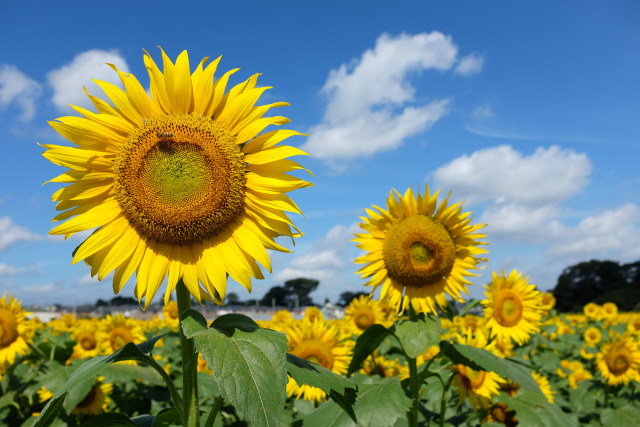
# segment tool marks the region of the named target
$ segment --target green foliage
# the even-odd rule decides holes
[[[287,382],[285,362],[286,346],[285,334],[260,328],[249,317],[238,315],[227,315],[217,318],[211,327],[207,327],[205,319],[198,312],[190,310],[183,319],[183,330],[186,336],[194,340],[197,351],[201,353],[214,373],[214,378],[224,399],[232,405],[244,419],[256,425],[275,426],[279,424],[286,398],[285,387]]]
[[[437,345],[440,338],[441,328],[439,319],[432,315],[427,316],[420,316],[413,320],[405,319],[398,321],[394,327],[394,333],[402,346],[407,356],[414,359],[422,354],[433,345]]]
[[[349,376],[360,368],[365,359],[381,344],[384,339],[394,334],[389,330],[381,325],[375,324],[370,327],[366,330],[358,337],[353,351],[353,355],[346,375]]]

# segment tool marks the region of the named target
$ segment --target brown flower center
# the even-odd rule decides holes
[[[4,308],[0,308],[0,348],[7,347],[17,340],[18,336],[17,320],[14,314],[10,311]]]

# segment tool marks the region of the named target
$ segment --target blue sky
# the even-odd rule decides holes
[[[478,298],[492,271],[519,269],[543,290],[552,288],[563,267],[588,259],[609,259],[624,262],[640,260],[640,119],[640,7],[636,1],[408,2],[290,2],[153,2],[104,3],[97,12],[84,2],[54,2],[4,4],[0,28],[0,137],[3,161],[0,173],[0,292],[7,291],[30,303],[82,303],[113,297],[110,282],[90,279],[86,265],[71,265],[71,252],[81,239],[64,240],[48,236],[55,210],[50,198],[57,186],[43,183],[63,171],[43,158],[38,143],[65,144],[46,122],[71,113],[66,104],[87,105],[81,86],[101,96],[91,77],[115,82],[116,74],[103,63],[111,62],[135,74],[145,85],[149,83],[142,62],[142,48],[158,58],[160,45],[174,58],[186,48],[193,61],[222,54],[221,71],[238,67],[233,84],[259,71],[262,85],[273,86],[262,102],[287,101],[292,105],[277,112],[292,119],[288,127],[312,135],[288,140],[312,154],[298,161],[314,172],[313,187],[291,193],[306,215],[295,220],[304,233],[291,254],[272,253],[273,274],[255,284],[252,296],[234,282],[228,287],[243,299],[261,297],[269,288],[295,276],[317,278],[321,283],[314,300],[336,300],[340,292],[365,290],[352,261],[360,253],[350,241],[365,207],[384,204],[390,190],[423,189],[426,183],[463,201],[478,222],[487,222],[489,261],[469,292]],[[132,282],[121,293],[133,296]]]

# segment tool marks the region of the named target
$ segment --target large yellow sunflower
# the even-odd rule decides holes
[[[98,228],[79,247],[72,258],[74,263],[84,259],[92,268],[91,273],[101,280],[114,269],[113,288],[117,294],[135,271],[137,279],[135,295],[147,308],[163,281],[168,278],[165,301],[181,278],[196,301],[208,297],[219,303],[224,302],[227,274],[251,291],[251,277],[264,278],[257,261],[270,272],[270,259],[265,249],[288,251],[273,241],[278,236],[298,237],[299,233],[284,211],[301,213],[299,208],[285,193],[311,184],[286,173],[303,168],[286,157],[307,154],[294,147],[276,144],[291,136],[301,134],[291,130],[276,130],[262,133],[268,125],[281,125],[290,121],[283,116],[263,117],[270,108],[288,105],[282,102],[256,106],[259,97],[269,87],[256,87],[258,74],[226,91],[228,78],[237,68],[213,79],[220,58],[206,65],[208,58],[203,59],[191,74],[188,54],[183,50],[174,64],[163,51],[163,72],[146,52],[143,60],[150,79],[150,97],[135,77],[112,66],[122,80],[124,90],[104,81],[96,81],[112,104],[88,94],[98,113],[78,107],[72,107],[84,117],[66,116],[49,123],[53,128],[78,146],[45,145],[44,157],[70,170],[50,181],[69,185],[56,191],[52,197],[61,213],[53,219],[64,222],[50,232],[68,237],[75,233]]]
[[[12,296],[5,293],[0,300],[0,366],[12,364],[17,356],[25,353],[29,350],[28,345],[33,339],[34,332],[26,318],[27,313],[21,307],[21,302]]]
[[[380,305],[376,300],[372,300],[368,295],[362,295],[361,296],[352,300],[345,309],[345,314],[344,318],[347,323],[355,326],[354,331],[359,334],[363,332],[371,326],[375,324],[380,324],[386,327],[391,325],[386,319],[386,317]]]
[[[630,335],[623,335],[615,338],[603,346],[600,352],[596,355],[597,365],[598,369],[608,384],[612,385],[627,384],[637,377],[640,366],[640,349],[637,344]]]
[[[338,374],[346,373],[350,360],[350,355],[354,342],[343,339],[341,332],[335,325],[331,325],[323,321],[302,320],[298,322],[286,324],[284,328],[288,341],[289,353],[319,365]],[[286,389],[288,396],[293,396],[307,400],[319,402],[326,397],[326,393],[320,389],[306,384],[299,385],[290,377]]]
[[[471,225],[470,212],[462,212],[462,203],[449,204],[448,196],[438,205],[438,192],[431,194],[427,185],[425,195],[415,194],[409,188],[403,196],[395,190],[388,196],[386,209],[374,206],[375,210],[366,209],[369,218],[363,217],[360,226],[365,232],[356,235],[355,243],[368,253],[356,259],[356,263],[367,264],[357,272],[364,278],[368,279],[367,285],[373,287],[372,292],[382,286],[380,300],[388,299],[390,305],[402,313],[410,304],[417,313],[436,312],[436,305],[446,305],[445,293],[457,300],[462,301],[461,292],[467,292],[466,285],[471,284],[466,277],[476,275],[471,272],[479,262],[486,260],[479,255],[488,252],[479,246],[487,243],[479,241],[486,236],[476,232],[486,224]]]
[[[503,274],[499,276],[494,271],[491,284],[485,286],[487,299],[483,300],[484,310],[483,314],[487,321],[486,325],[491,331],[491,336],[496,336],[500,339],[512,339],[519,344],[528,342],[531,334],[539,331],[542,317],[542,294],[536,290],[534,285],[528,284],[528,279],[514,269],[508,276]]]

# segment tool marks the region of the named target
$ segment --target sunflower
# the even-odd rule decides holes
[[[66,332],[71,332],[75,329],[77,318],[71,313],[65,313],[59,318],[53,319],[46,324],[52,332],[57,335]]]
[[[585,343],[589,346],[593,346],[600,342],[602,338],[602,332],[597,328],[592,326],[588,328],[584,331],[583,336]]]
[[[473,408],[481,407],[486,409],[490,406],[492,397],[499,394],[501,384],[505,384],[505,380],[495,373],[490,371],[476,370],[461,364],[457,364],[453,368],[456,373],[452,381],[453,384],[457,386],[459,397],[459,404],[463,403],[468,396]],[[457,335],[457,341],[461,344],[485,349],[489,351],[493,351],[493,344],[489,342],[486,335],[480,330],[476,330],[473,335],[469,329],[465,335]]]
[[[16,355],[24,354],[29,351],[28,345],[32,342],[34,333],[33,329],[27,321],[26,317],[28,313],[21,308],[21,302],[12,296],[5,293],[0,300],[0,366],[13,363],[15,359]]]
[[[529,341],[530,335],[540,330],[541,318],[541,305],[542,297],[540,292],[536,290],[534,285],[528,284],[528,278],[524,277],[514,269],[507,277],[504,273],[499,276],[494,272],[492,278],[492,282],[487,286],[485,285],[487,299],[483,300],[484,309],[483,313],[487,321],[486,325],[491,331],[491,336],[496,336],[500,339],[512,339],[519,344],[523,344]]]
[[[586,304],[583,308],[584,313],[589,319],[594,320],[602,320],[603,318],[603,314],[604,314],[601,306],[595,303],[591,302]]]
[[[338,374],[346,373],[350,360],[350,355],[353,342],[342,339],[340,330],[336,327],[322,321],[315,321],[303,320],[299,322],[288,324],[285,329],[288,340],[289,353],[319,365]],[[299,385],[291,377],[286,387],[288,396],[318,402],[326,398],[326,393],[320,389],[305,384]]]
[[[363,363],[360,373],[370,376],[377,375],[383,378],[388,378],[397,377],[402,380],[409,378],[409,368],[406,364],[402,364],[396,359],[390,359],[382,355],[376,349]]]
[[[396,312],[403,312],[410,304],[417,313],[436,313],[436,305],[446,305],[445,293],[458,301],[462,301],[461,292],[467,293],[466,285],[472,284],[466,277],[476,275],[471,272],[480,261],[487,261],[479,255],[488,252],[479,246],[487,244],[478,240],[486,236],[476,232],[486,224],[471,225],[470,212],[462,212],[462,203],[456,203],[449,206],[449,196],[438,205],[438,192],[431,194],[428,185],[424,195],[414,194],[411,188],[402,195],[394,190],[387,199],[387,209],[374,206],[376,211],[367,209],[370,218],[363,217],[360,226],[365,232],[357,234],[354,243],[368,253],[357,258],[356,263],[367,264],[357,272],[364,278],[368,278],[367,286],[373,286],[372,292],[381,287],[381,300],[387,299]]]
[[[542,375],[536,372],[532,372],[532,375],[536,383],[544,395],[550,403],[554,403],[554,396],[555,392],[553,391],[551,387],[548,379]]]
[[[113,389],[113,385],[109,383],[97,383],[92,387],[82,401],[76,405],[76,407],[71,411],[76,414],[94,415],[98,415],[107,411],[111,401],[109,397]]]
[[[371,326],[375,324],[385,324],[382,326],[391,326],[385,323],[385,315],[377,301],[373,300],[368,295],[361,295],[361,296],[352,300],[345,309],[345,321],[355,326],[355,332],[360,333],[364,331]]]
[[[168,301],[163,305],[162,311],[166,326],[170,329],[177,330],[179,326],[179,315],[177,302],[173,300]]]
[[[91,266],[91,274],[102,280],[114,269],[113,288],[117,295],[135,271],[136,279],[135,295],[146,309],[164,280],[168,279],[164,296],[166,302],[181,278],[197,302],[207,297],[222,305],[225,297],[227,275],[251,291],[251,278],[264,278],[258,263],[271,272],[267,249],[289,252],[273,240],[279,236],[299,237],[299,232],[284,211],[301,213],[297,206],[285,193],[311,184],[286,173],[303,168],[286,157],[307,154],[297,148],[277,144],[298,132],[283,129],[261,133],[268,125],[281,125],[290,121],[283,116],[263,117],[270,108],[289,105],[283,102],[254,106],[267,87],[256,87],[258,74],[226,91],[227,82],[234,69],[213,80],[220,57],[207,65],[208,58],[203,59],[191,74],[188,54],[183,50],[174,64],[162,50],[163,68],[162,72],[149,54],[145,52],[144,63],[150,78],[150,97],[135,76],[114,68],[124,85],[124,90],[104,81],[96,81],[112,104],[88,94],[98,112],[72,107],[83,117],[67,116],[50,122],[51,126],[77,146],[44,145],[44,158],[69,170],[49,182],[69,184],[55,192],[52,198],[61,212],[53,221],[66,221],[52,229],[50,233],[67,237],[79,232],[96,229],[74,252],[73,263],[84,260]]]
[[[72,332],[71,337],[76,340],[76,344],[73,349],[73,353],[68,362],[77,359],[91,358],[98,355],[100,348],[98,344],[97,330],[99,322],[96,318],[80,321],[77,326]]]
[[[304,313],[303,320],[307,320],[311,322],[320,321],[324,321],[324,316],[322,311],[318,308],[313,306],[310,306],[305,309]]]
[[[612,385],[627,384],[637,377],[640,364],[640,350],[637,343],[628,335],[626,336],[618,336],[603,346],[600,352],[596,355],[597,367],[600,372],[608,384]]]
[[[130,342],[137,344],[143,342],[145,339],[138,321],[125,317],[120,313],[115,315],[109,315],[100,321],[100,323],[97,334],[101,354],[111,354]]]
[[[518,422],[515,411],[511,410],[507,405],[501,402],[498,402],[490,407],[488,416],[482,422],[492,422],[499,423],[503,424],[508,427],[513,427],[517,426]]]
[[[602,305],[602,312],[603,318],[609,322],[609,323],[613,324],[615,323],[618,316],[618,308],[616,304],[612,302],[607,302]]]

